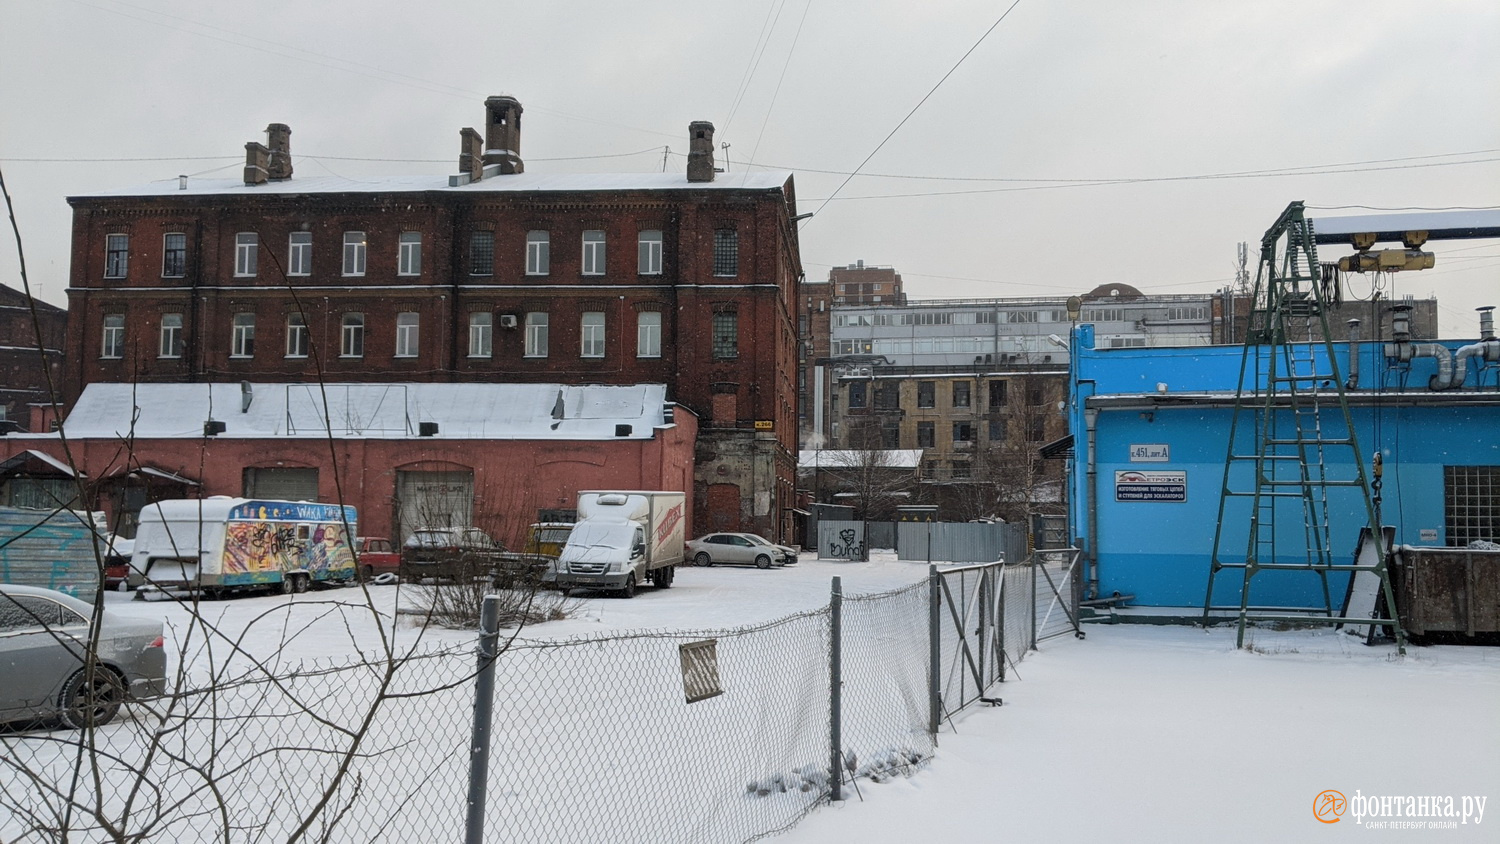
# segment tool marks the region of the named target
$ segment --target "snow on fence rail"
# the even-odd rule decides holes
[[[877,780],[912,771],[930,760],[942,721],[974,702],[1037,642],[1036,611],[1046,611],[1033,566],[992,564],[940,571],[906,588],[866,595],[835,595],[827,607],[752,626],[713,631],[653,631],[548,641],[513,640],[494,659],[493,714],[480,820],[470,839],[488,842],[558,840],[747,841],[788,828],[854,777]],[[307,663],[295,670],[181,689],[106,726],[84,732],[0,732],[0,839],[7,842],[172,840],[392,842],[459,839],[464,834],[470,788],[475,682],[481,663],[472,647],[449,647],[391,660]],[[717,679],[717,690],[685,689],[684,675],[696,686]],[[698,655],[689,672],[683,645]]]

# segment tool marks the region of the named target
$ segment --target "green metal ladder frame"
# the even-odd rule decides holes
[[[1212,611],[1238,609],[1237,647],[1243,647],[1246,626],[1253,621],[1386,626],[1392,630],[1400,652],[1405,653],[1405,635],[1399,621],[1387,567],[1387,548],[1377,515],[1328,328],[1320,264],[1317,259],[1312,220],[1305,218],[1302,202],[1292,202],[1264,236],[1232,417],[1202,621],[1205,627],[1212,623]],[[1329,535],[1328,488],[1357,487],[1364,503],[1376,560],[1372,565],[1334,563]],[[1321,580],[1326,614],[1293,614],[1281,608],[1253,606],[1250,601],[1253,576],[1268,569],[1314,573]],[[1388,619],[1351,618],[1335,615],[1328,584],[1329,572],[1377,573]],[[1301,504],[1306,561],[1277,560],[1277,506],[1292,498]],[[1250,498],[1250,525],[1243,559],[1235,559],[1225,546],[1224,523],[1229,501]],[[1239,607],[1213,605],[1214,584],[1221,570],[1243,570]],[[1330,478],[1325,457],[1340,447],[1350,449],[1355,476],[1351,478]],[[1344,434],[1329,436],[1323,426],[1330,384],[1334,389]],[[1235,489],[1230,482],[1235,466],[1250,464],[1254,477],[1253,489]],[[1322,362],[1311,338],[1299,347],[1290,333],[1297,328],[1320,329]],[[1240,428],[1253,425],[1255,453],[1237,453]],[[1328,371],[1318,372],[1320,361]]]

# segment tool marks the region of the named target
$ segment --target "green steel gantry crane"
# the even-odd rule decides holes
[[[1235,400],[1202,622],[1207,627],[1214,611],[1235,610],[1238,614],[1237,646],[1243,647],[1246,624],[1255,621],[1389,626],[1402,653],[1405,647],[1388,572],[1385,534],[1380,527],[1329,330],[1325,306],[1329,296],[1317,257],[1313,221],[1304,217],[1303,203],[1293,202],[1263,238]],[[1336,563],[1330,543],[1330,491],[1347,488],[1361,499],[1374,548],[1373,564]],[[1299,613],[1250,602],[1255,576],[1270,571],[1301,572],[1321,580],[1325,614]],[[1345,618],[1335,612],[1328,581],[1330,572],[1369,572],[1377,577],[1387,619]],[[1243,571],[1238,607],[1213,605],[1215,581],[1224,570]],[[1244,548],[1234,547],[1238,531],[1225,531],[1225,519],[1249,521]],[[1339,503],[1347,504],[1349,493],[1333,492]]]

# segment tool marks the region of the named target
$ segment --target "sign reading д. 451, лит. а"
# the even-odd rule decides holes
[[[1130,462],[1169,462],[1169,446],[1165,444],[1131,444],[1129,452]]]
[[[1115,471],[1116,501],[1184,502],[1186,498],[1186,471]]]

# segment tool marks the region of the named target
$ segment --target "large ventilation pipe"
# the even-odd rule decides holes
[[[1456,377],[1454,381],[1454,387],[1462,387],[1465,381],[1469,358],[1477,358],[1481,363],[1500,362],[1500,340],[1495,337],[1493,325],[1493,305],[1477,309],[1480,314],[1480,342],[1459,347],[1455,354]]]

